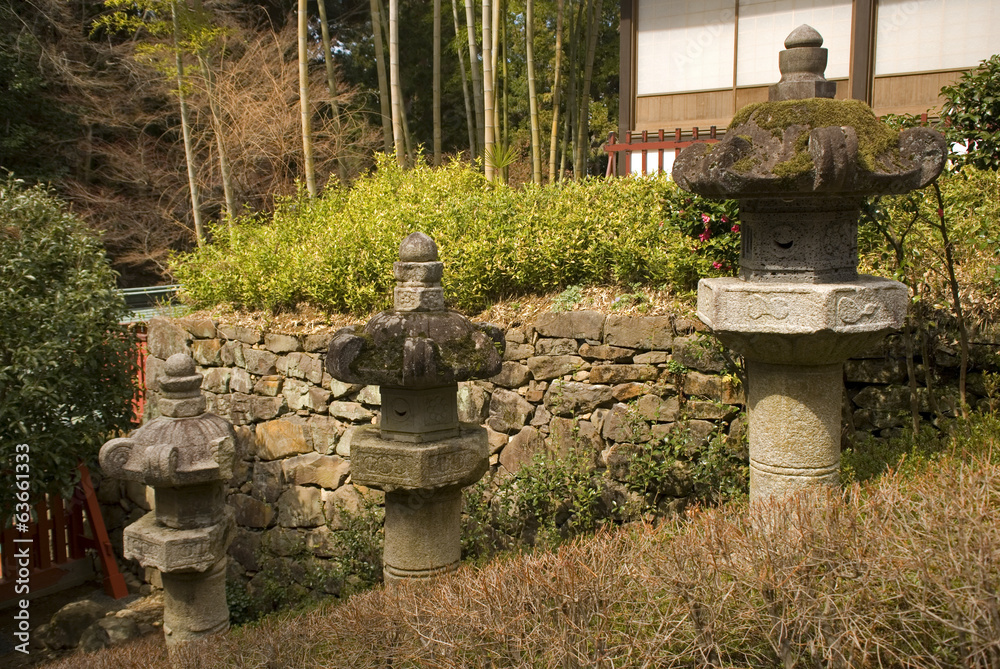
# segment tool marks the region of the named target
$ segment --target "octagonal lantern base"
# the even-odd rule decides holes
[[[430,490],[449,487],[465,487],[480,479],[487,470],[489,457],[487,433],[484,427],[462,423],[458,436],[430,443],[410,443],[384,439],[376,426],[367,426],[359,429],[352,444],[351,470],[353,483],[383,490],[388,493],[400,490]]]
[[[183,572],[206,572],[223,558],[232,539],[235,522],[232,510],[227,507],[224,521],[217,524],[193,529],[178,529],[167,527],[157,522],[155,512],[150,512],[124,529],[124,557],[136,560],[144,567],[153,567],[164,573]]]
[[[819,365],[841,362],[878,342],[889,332],[903,327],[909,292],[904,284],[880,277],[860,276],[855,282],[813,284],[745,281],[737,278],[701,279],[698,291],[698,316],[725,345],[748,360],[777,364],[800,365]]]

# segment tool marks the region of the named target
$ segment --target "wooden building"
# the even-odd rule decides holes
[[[690,142],[692,128],[698,128],[703,139],[713,125],[722,131],[737,109],[749,103],[767,99],[767,87],[780,79],[776,59],[785,37],[796,27],[806,22],[821,33],[830,52],[826,78],[837,82],[837,97],[864,100],[880,115],[888,113],[920,114],[940,108],[939,90],[1000,49],[1000,0],[621,0],[621,21],[619,141],[641,142],[644,130],[648,141],[664,136],[659,148],[666,151],[664,168],[673,161],[671,144]],[[628,160],[619,160],[618,171],[639,171],[638,150]]]

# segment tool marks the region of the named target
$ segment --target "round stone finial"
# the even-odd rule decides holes
[[[158,381],[160,390],[163,392],[164,398],[161,402],[161,410],[165,416],[174,410],[167,407],[171,400],[199,397],[201,384],[203,377],[197,371],[195,362],[191,356],[183,353],[176,353],[167,358],[163,368],[163,374]],[[201,398],[203,411],[204,398]]]
[[[785,39],[784,44],[786,49],[805,47],[821,47],[824,40],[820,33],[810,26],[806,24],[802,24],[791,32]]]
[[[195,361],[189,355],[182,353],[177,353],[170,356],[166,361],[164,366],[164,370],[167,376],[174,377],[188,377],[194,375],[196,371]]]
[[[400,245],[399,259],[403,262],[433,262],[438,260],[438,249],[436,244],[432,238],[423,232],[414,232],[405,238]]]

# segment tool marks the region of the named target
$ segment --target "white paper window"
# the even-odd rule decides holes
[[[636,89],[638,95],[675,93],[688,91],[732,88],[735,32],[735,0],[638,0],[636,57],[637,73]]]
[[[777,83],[780,78],[778,66],[778,51],[784,49],[784,40],[798,25],[809,24],[824,37],[824,47],[828,49],[828,63],[825,76],[829,79],[847,78],[849,73],[852,3],[848,0],[740,0],[738,36],[737,86],[765,85]]]
[[[878,5],[875,57],[875,75],[885,75],[972,67],[1000,50],[1000,3],[995,0],[879,0]]]

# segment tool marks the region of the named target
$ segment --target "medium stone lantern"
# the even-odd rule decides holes
[[[359,333],[353,326],[339,330],[330,343],[326,364],[330,375],[343,382],[380,386],[382,406],[380,425],[361,427],[352,443],[351,464],[352,482],[386,491],[383,569],[386,583],[411,579],[430,579],[457,568],[461,555],[461,526],[462,488],[479,480],[488,469],[488,443],[486,431],[482,426],[459,423],[457,403],[458,381],[492,377],[500,371],[505,338],[496,326],[472,323],[458,312],[446,310],[441,282],[443,269],[434,240],[419,231],[408,236],[401,244],[395,275],[394,308],[376,315]]]
[[[226,553],[235,529],[233,511],[225,505],[226,485],[232,475],[235,435],[230,422],[205,411],[206,401],[200,389],[202,376],[196,372],[194,360],[186,354],[174,354],[167,359],[159,385],[163,395],[158,405],[162,415],[139,428],[129,437],[110,440],[100,449],[100,463],[107,476],[136,481],[154,488],[154,509],[124,530],[124,557],[138,560],[141,565],[161,571],[164,593],[164,631],[168,649],[229,628],[229,613],[226,600]]]
[[[748,380],[751,500],[779,497],[812,485],[837,486],[839,475],[844,360],[876,344],[885,334],[903,326],[908,298],[907,288],[897,281],[857,274],[857,221],[865,196],[901,193],[929,185],[940,173],[948,153],[943,136],[927,128],[911,128],[898,133],[881,123],[864,102],[832,99],[837,87],[823,77],[828,56],[821,35],[805,24],[790,33],[778,58],[782,79],[770,88],[769,101],[750,105],[737,112],[723,140],[715,145],[695,144],[679,153],[672,176],[683,189],[705,196],[739,199],[742,237],[739,278],[701,279],[698,290],[698,314],[723,344],[745,357]]]

